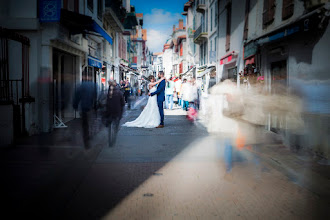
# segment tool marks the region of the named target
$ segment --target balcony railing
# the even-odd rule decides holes
[[[196,3],[196,7],[197,5],[196,10],[197,12],[204,13],[206,10],[206,5],[205,0],[197,0]]]
[[[201,43],[206,39],[207,39],[208,34],[207,32],[203,32],[203,26],[201,25],[202,26],[198,27],[194,34],[194,41],[196,44],[200,44]]]

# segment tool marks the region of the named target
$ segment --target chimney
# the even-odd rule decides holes
[[[182,30],[183,30],[183,19],[179,19],[179,29]]]
[[[174,33],[176,28],[174,24],[173,26],[173,31]]]

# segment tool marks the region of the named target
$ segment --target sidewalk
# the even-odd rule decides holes
[[[298,153],[293,152],[282,144],[262,144],[255,147],[254,149],[250,147],[246,147],[246,150],[258,156],[263,160],[276,169],[285,175],[289,180],[302,187],[312,192],[318,196],[318,197],[330,202],[330,165],[323,165],[320,163],[321,159],[306,152],[302,152]]]

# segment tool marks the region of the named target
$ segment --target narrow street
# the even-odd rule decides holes
[[[72,146],[64,145],[45,146],[21,145],[8,149],[2,149],[1,158],[1,170],[2,176],[1,187],[2,193],[5,197],[4,215],[9,216],[13,219],[20,217],[38,219],[193,219],[280,219],[326,219],[329,215],[329,201],[321,197],[296,183],[283,172],[273,167],[262,158],[248,151],[237,152],[233,158],[232,176],[226,175],[223,148],[220,141],[208,135],[204,128],[187,120],[180,109],[166,111],[165,121],[166,125],[164,129],[121,128],[116,146],[108,148],[106,128],[102,128],[92,139],[92,150],[87,152],[79,145]],[[146,97],[139,100],[133,109],[126,112],[122,122],[129,121],[137,117],[146,101]]]

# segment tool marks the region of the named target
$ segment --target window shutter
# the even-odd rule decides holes
[[[275,13],[275,0],[264,0],[264,4],[263,17],[263,26],[265,27],[269,24],[273,22]]]
[[[249,20],[250,4],[250,0],[246,0],[245,11],[245,17],[244,32],[244,40],[247,40],[248,36],[248,24]]]
[[[226,39],[226,51],[229,51],[230,49],[230,43],[231,27],[231,4],[230,2],[227,6],[227,24]]]
[[[282,11],[282,20],[284,20],[292,16],[294,12],[294,0],[283,0]]]

